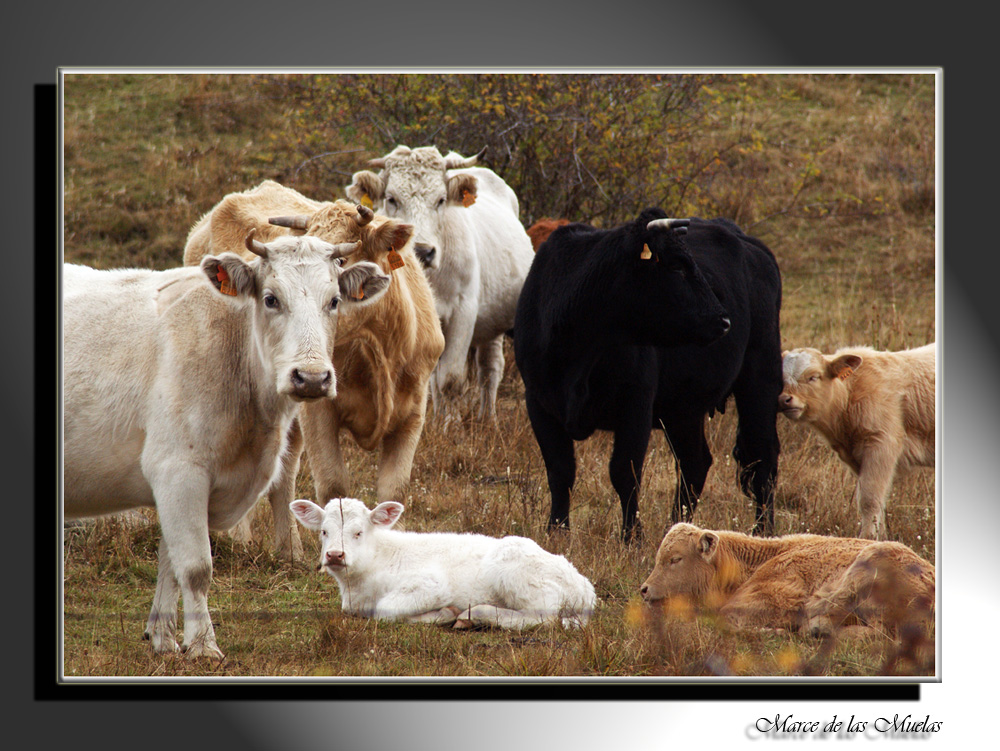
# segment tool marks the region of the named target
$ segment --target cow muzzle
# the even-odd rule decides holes
[[[783,392],[779,395],[778,402],[778,409],[781,414],[792,420],[797,420],[803,413],[803,407],[793,395]]]
[[[434,264],[436,257],[436,249],[434,246],[419,242],[414,244],[413,249],[417,258],[425,268],[431,268]]]
[[[291,396],[296,399],[309,400],[324,398],[332,398],[335,394],[333,387],[333,371],[329,369],[324,369],[316,371],[309,371],[296,368],[292,370],[290,377],[291,383]]]
[[[331,550],[326,551],[323,557],[323,567],[332,570],[346,568],[346,561],[345,552],[341,550]]]

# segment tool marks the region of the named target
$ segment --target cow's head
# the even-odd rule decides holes
[[[296,500],[289,505],[297,520],[308,529],[320,531],[320,568],[332,575],[347,572],[362,572],[375,563],[377,550],[377,531],[392,527],[405,509],[401,503],[384,501],[371,510],[360,500],[348,498],[335,498],[328,501],[324,508],[308,500]]]
[[[679,523],[672,526],[663,539],[657,551],[654,568],[640,588],[640,595],[647,601],[651,602],[676,597],[688,598],[692,603],[703,601],[710,591],[720,588],[720,566],[725,556],[719,556],[719,534],[687,523]]]
[[[608,309],[624,318],[618,322],[620,330],[629,332],[637,343],[664,346],[687,344],[710,344],[726,334],[731,326],[728,313],[714,293],[684,243],[683,238],[690,220],[665,218],[660,210],[645,210],[620,237],[625,246],[618,249],[623,267],[612,292],[616,299]]]
[[[369,170],[354,173],[352,184],[346,187],[347,195],[353,200],[373,207],[379,212],[415,226],[414,253],[426,268],[439,268],[442,244],[447,240],[446,217],[451,210],[464,210],[475,202],[477,193],[477,177],[467,173],[449,175],[447,171],[475,165],[482,152],[468,159],[452,152],[443,158],[436,147],[420,147],[412,150],[405,146],[398,146],[383,158],[371,160],[371,166],[383,169],[377,174]]]
[[[835,405],[846,398],[850,379],[863,360],[857,354],[845,353],[828,356],[815,349],[799,348],[782,353],[783,390],[779,397],[779,411],[789,419],[809,422],[835,411]]]
[[[366,260],[377,264],[389,274],[403,262],[399,254],[413,237],[413,227],[397,220],[375,215],[374,211],[364,205],[355,205],[342,200],[324,203],[317,211],[310,214],[269,217],[269,224],[288,228],[295,232],[302,232],[334,244],[349,242],[357,243],[356,247],[345,260],[345,264]]]
[[[309,236],[284,236],[266,244],[255,241],[252,230],[246,241],[247,248],[257,257],[248,262],[232,252],[203,257],[200,267],[218,294],[238,305],[252,305],[252,343],[265,370],[273,376],[278,394],[298,400],[333,398],[336,394],[336,381],[331,358],[340,308],[371,304],[385,292],[389,279],[375,264],[364,262],[345,268],[341,266],[341,257],[354,250],[354,243],[334,245]]]

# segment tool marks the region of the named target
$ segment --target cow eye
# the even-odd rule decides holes
[[[324,539],[327,535],[327,533],[325,530],[321,530],[320,534]]]
[[[821,376],[813,374],[815,375],[810,376],[808,380],[808,382],[814,382],[819,380]]]
[[[446,200],[442,197],[438,199],[437,204],[436,203],[437,208],[441,208],[444,204]]]
[[[395,198],[393,197],[387,197],[386,201],[388,205],[395,207],[397,202]]]
[[[331,299],[329,306],[331,310],[336,310],[338,306],[340,298],[339,297],[335,297]]]
[[[682,557],[675,557],[670,560],[670,564],[673,565],[679,563],[682,559]]]
[[[354,538],[356,539],[359,539],[362,535],[362,531],[358,531],[354,534]]]
[[[264,305],[269,309],[277,309],[280,305],[277,297],[272,294],[268,293],[263,297]]]

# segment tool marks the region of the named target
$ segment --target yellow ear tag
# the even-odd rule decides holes
[[[644,260],[649,260],[652,256],[651,250],[649,249],[648,244],[644,244],[642,252],[640,258]]]
[[[237,296],[237,293],[230,282],[228,274],[223,267],[219,266],[216,277],[220,284],[220,292],[230,296]]]
[[[464,189],[462,197],[462,202],[465,207],[468,207],[475,203],[477,197],[469,191]]]
[[[364,193],[361,198],[361,204],[369,208],[373,208],[373,202],[370,196],[366,193]]]
[[[388,254],[387,258],[392,271],[404,266],[404,261],[398,252],[393,247]]]
[[[843,370],[837,375],[840,380],[845,380],[850,377],[853,373],[853,369],[848,367]]]

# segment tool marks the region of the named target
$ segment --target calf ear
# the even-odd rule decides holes
[[[392,221],[387,221],[371,229],[369,235],[371,241],[376,249],[381,252],[387,253],[391,250],[399,251],[412,239],[414,232],[413,225]]]
[[[698,548],[699,552],[705,559],[710,561],[714,556],[718,548],[718,535],[710,531],[705,531],[700,538],[698,544]]]
[[[295,500],[290,505],[290,509],[298,521],[308,529],[317,530],[321,528],[324,516],[324,511],[321,507],[309,500]]]
[[[339,285],[344,301],[350,304],[359,306],[373,303],[384,294],[388,288],[390,277],[382,271],[376,264],[366,261],[362,261],[340,270]]]
[[[447,197],[449,202],[453,204],[460,204],[467,207],[472,205],[475,201],[477,196],[477,178],[473,175],[464,173],[453,175],[447,179]]]
[[[373,525],[390,527],[396,523],[400,517],[404,509],[403,505],[397,502],[388,501],[377,505],[370,513],[370,520]]]
[[[200,268],[215,289],[221,294],[232,297],[243,296],[253,296],[255,288],[255,273],[248,263],[234,253],[224,253],[217,256],[205,256],[200,263]]]
[[[845,379],[851,375],[862,363],[862,358],[853,354],[845,354],[839,356],[829,363],[828,370],[831,377]]]
[[[345,191],[350,200],[372,208],[384,198],[384,182],[380,176],[369,170],[364,170],[353,174],[352,184],[346,187]]]

